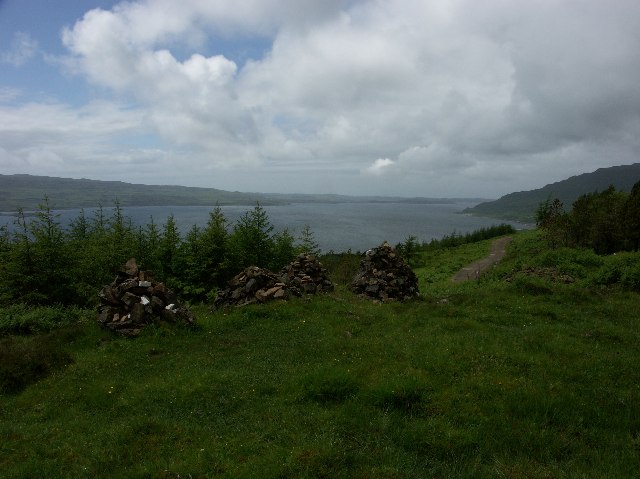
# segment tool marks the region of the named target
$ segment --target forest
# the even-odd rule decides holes
[[[536,224],[543,232],[550,247],[572,247],[592,249],[598,254],[611,254],[621,251],[638,251],[640,243],[640,182],[636,182],[629,193],[617,190],[613,185],[603,191],[583,194],[573,203],[570,210],[566,212],[562,202],[557,198],[553,199],[549,198],[539,205],[536,215]]]
[[[230,225],[219,206],[210,212],[207,224],[203,227],[193,226],[183,238],[178,231],[174,216],[169,216],[163,224],[157,224],[152,217],[146,225],[136,225],[124,213],[118,201],[109,215],[100,207],[91,218],[82,211],[66,230],[60,224],[46,196],[33,217],[27,217],[22,209],[18,211],[14,230],[10,233],[6,225],[0,227],[0,304],[23,303],[35,305],[64,305],[95,306],[98,289],[112,281],[118,267],[133,257],[142,268],[151,271],[185,300],[198,302],[212,299],[218,288],[224,286],[228,280],[244,268],[251,265],[277,270],[289,262],[298,252],[320,253],[309,226],[305,226],[297,239],[287,230],[275,232],[266,212],[259,204],[244,213],[235,224]]]

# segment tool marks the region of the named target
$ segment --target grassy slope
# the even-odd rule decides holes
[[[447,282],[460,263],[483,256],[489,243],[465,246],[430,259],[430,266],[419,271],[424,300],[407,304],[375,305],[354,297],[343,289],[328,296],[215,313],[197,307],[201,330],[152,329],[135,340],[113,338],[91,323],[60,332],[75,363],[15,395],[0,396],[0,469],[5,477],[394,477],[633,477],[640,468],[640,345],[637,319],[640,297],[637,293],[595,290],[534,280],[505,282],[500,275],[522,262],[531,234],[516,237],[513,248],[521,250],[519,259],[507,260],[496,273],[481,282],[456,285]]]

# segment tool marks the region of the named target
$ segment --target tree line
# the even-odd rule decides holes
[[[210,211],[206,225],[202,227],[195,225],[183,236],[179,231],[174,216],[170,215],[163,224],[157,224],[153,218],[144,226],[134,224],[117,202],[109,215],[101,207],[90,217],[82,210],[66,229],[62,227],[46,196],[32,218],[28,218],[22,210],[18,211],[13,231],[9,231],[6,225],[0,227],[0,303],[52,304],[90,306],[96,303],[96,294],[100,287],[111,282],[118,268],[130,258],[135,257],[141,269],[152,270],[157,279],[163,281],[184,299],[192,301],[203,301],[209,299],[232,277],[247,266],[254,265],[278,271],[300,252],[319,254],[319,247],[309,226],[305,226],[297,239],[287,229],[275,232],[266,212],[259,204],[244,213],[234,224],[230,224],[219,206]]]
[[[457,247],[465,244],[474,243],[501,236],[512,234],[516,232],[512,225],[504,224],[494,225],[488,227],[484,227],[465,234],[454,232],[439,239],[433,239],[428,242],[419,243],[417,237],[412,235],[406,238],[403,242],[399,243],[395,246],[397,252],[413,267],[417,267],[424,266],[420,253],[424,252]]]
[[[599,254],[610,254],[620,251],[638,251],[640,244],[640,181],[634,185],[629,193],[617,190],[612,186],[603,191],[584,194],[575,201],[569,211],[565,211],[564,204],[558,199],[548,199],[539,205],[536,215],[536,224],[542,231],[550,247],[554,248],[562,246],[588,248]]]

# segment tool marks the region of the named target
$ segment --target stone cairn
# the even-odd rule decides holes
[[[322,265],[315,257],[305,254],[299,254],[295,260],[285,267],[277,274],[265,269],[254,266],[250,266],[230,280],[226,289],[219,292],[214,301],[214,308],[220,308],[234,306],[242,306],[255,303],[262,303],[276,299],[285,300],[293,296],[333,291],[334,285],[328,278],[326,269]]]
[[[324,292],[330,292],[334,290],[334,286],[328,277],[328,272],[318,260],[313,255],[305,254],[299,254],[296,259],[281,269],[279,276],[282,282],[284,282],[291,291],[298,296],[305,294],[314,294]]]
[[[171,323],[182,322],[189,325],[194,324],[195,318],[189,310],[178,303],[175,294],[160,282],[155,282],[151,272],[139,270],[136,260],[132,258],[118,271],[117,276],[111,284],[103,287],[99,294],[100,304],[98,308],[98,323],[103,327],[125,336],[135,336],[148,324],[163,321]]]
[[[415,274],[408,265],[386,241],[383,245],[367,251],[360,263],[359,269],[351,284],[350,289],[359,296],[379,302],[384,302],[409,300],[419,296],[418,280]]]

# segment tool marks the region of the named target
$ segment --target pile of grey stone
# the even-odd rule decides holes
[[[175,323],[181,322],[191,326],[196,322],[192,313],[185,307],[179,304],[175,294],[161,282],[156,282],[153,278],[153,274],[149,271],[143,271],[138,268],[136,260],[132,258],[119,270],[115,279],[112,283],[103,287],[99,294],[100,303],[97,320],[101,326],[116,333],[127,336],[137,336],[143,328],[149,324],[162,322]]]
[[[359,269],[352,281],[350,289],[359,296],[379,302],[402,301],[413,299],[419,297],[418,279],[410,267],[387,242],[378,247],[368,250],[361,261]]]
[[[301,254],[296,259],[286,266],[278,273],[254,266],[250,266],[230,280],[226,289],[219,291],[214,301],[214,308],[220,308],[234,306],[242,306],[257,303],[263,303],[273,300],[285,300],[293,296],[333,291],[334,286],[328,277],[327,271],[317,259],[311,255]]]
[[[293,291],[295,295],[310,294],[314,294],[324,292],[330,292],[334,290],[334,286],[328,276],[328,272],[318,260],[313,255],[305,254],[299,254],[296,259],[283,268],[279,274],[281,281],[285,283],[289,290]]]

